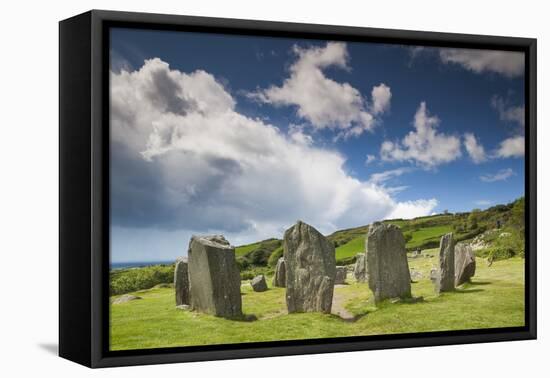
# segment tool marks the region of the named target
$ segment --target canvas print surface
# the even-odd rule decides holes
[[[110,289],[109,344],[112,351],[173,347],[516,327],[525,325],[525,206],[525,56],[518,52],[401,45],[113,28],[110,32]]]

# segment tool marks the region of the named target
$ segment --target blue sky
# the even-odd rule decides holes
[[[300,217],[327,234],[339,228],[363,225],[382,218],[416,216],[445,211],[458,212],[509,202],[524,194],[524,99],[523,54],[508,52],[415,47],[391,45],[121,29],[111,31],[112,261],[169,260],[185,253],[190,234],[222,232],[236,245],[268,237],[281,237],[282,231]]]

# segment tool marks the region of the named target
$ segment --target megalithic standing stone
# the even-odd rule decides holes
[[[234,249],[222,235],[214,235],[210,236],[193,236],[189,243],[188,261],[190,288],[190,301],[191,309],[220,317],[233,318],[242,316],[242,305],[240,289],[241,284],[239,268],[236,262]]]
[[[331,311],[336,270],[334,245],[313,227],[305,223],[299,221],[284,233],[284,259],[286,270],[286,300],[288,313],[303,312],[315,312],[330,313]]]
[[[453,291],[455,287],[455,251],[454,253],[455,244],[452,233],[447,233],[440,239],[439,264],[439,272],[436,282],[436,291],[437,293]]]
[[[475,255],[470,245],[463,243],[457,243],[455,247],[455,252],[454,256],[455,260],[455,286],[458,286],[466,282],[469,282],[471,278],[475,275],[476,266]]]
[[[273,286],[278,287],[285,287],[286,285],[286,269],[285,264],[284,257],[280,257],[277,262],[274,275],[273,278]]]
[[[175,265],[174,276],[174,284],[176,303],[177,306],[184,305],[189,305],[189,283],[188,266],[188,262],[186,257],[179,257],[176,261]]]
[[[357,282],[361,282],[362,283],[367,282],[368,274],[367,276],[366,255],[365,253],[359,253],[356,257],[356,261],[354,269],[354,276]]]
[[[407,298],[411,297],[411,281],[405,246],[405,240],[399,227],[395,225],[376,222],[370,226],[367,238],[367,243],[366,262],[369,287],[374,294],[375,303],[390,298]]]

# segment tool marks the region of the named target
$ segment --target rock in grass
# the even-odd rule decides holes
[[[250,283],[252,287],[252,289],[256,292],[262,292],[267,290],[268,289],[267,284],[265,278],[266,277],[262,274],[257,276],[252,279]]]
[[[475,275],[476,265],[475,256],[473,251],[470,245],[463,243],[458,243],[455,247],[454,257],[455,261],[455,286],[458,286],[466,282],[469,282],[471,278]]]
[[[188,255],[188,261],[190,301],[191,309],[197,311],[221,317],[234,318],[242,316],[242,305],[240,289],[240,275],[238,266],[236,262],[234,249],[222,235],[213,235],[209,236],[193,236],[190,241]]]
[[[112,304],[120,304],[135,300],[139,300],[143,298],[141,297],[129,294],[125,294],[113,300]]]
[[[358,255],[357,253],[356,261],[354,269],[354,276],[357,282],[367,282],[368,278],[367,273],[366,258],[366,254],[364,253],[359,253]]]
[[[286,269],[285,264],[284,257],[280,257],[277,262],[275,269],[275,272],[273,278],[273,286],[278,287],[285,287],[286,285]]]
[[[284,232],[284,258],[286,270],[286,299],[288,313],[305,312],[315,312],[330,313],[331,311],[336,270],[334,245],[313,227],[300,221]]]
[[[367,240],[367,246],[366,261],[369,288],[373,291],[375,303],[390,298],[411,298],[411,280],[406,251],[405,246],[405,240],[399,227],[395,225],[376,222],[369,229]]]
[[[438,273],[438,270],[436,268],[432,268],[430,272],[430,279],[434,285],[437,280],[439,275]]]
[[[336,266],[335,283],[336,284],[344,284],[346,280],[347,274],[347,268],[344,266]]]
[[[190,301],[189,296],[189,284],[188,265],[188,261],[186,257],[181,257],[176,260],[174,274],[174,286],[175,290],[176,306],[185,305],[189,305]]]
[[[455,263],[454,259],[455,255],[455,244],[452,233],[447,233],[440,239],[439,264],[439,269],[436,281],[436,291],[437,293],[453,291],[455,287]]]

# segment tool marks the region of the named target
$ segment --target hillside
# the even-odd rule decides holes
[[[494,259],[503,259],[515,256],[524,257],[524,198],[505,205],[497,205],[487,209],[455,214],[447,213],[406,220],[402,219],[385,220],[385,222],[397,225],[402,229],[406,242],[407,251],[422,250],[438,247],[441,236],[449,232],[453,232],[456,240],[473,242],[477,245],[476,256]],[[278,259],[283,253],[283,244],[281,239],[272,238],[261,241],[236,247],[235,252],[243,280],[250,279],[259,274],[271,275]],[[110,282],[112,295],[149,288],[159,284],[172,282],[173,266],[159,266],[112,271]],[[335,247],[337,265],[346,265],[354,263],[357,254],[365,251],[365,239],[369,226],[365,225],[349,229],[339,230],[326,237],[334,243]]]
[[[521,198],[513,202],[505,205],[497,205],[484,210],[475,209],[470,212],[458,213],[446,213],[416,218],[408,220],[400,219],[385,220],[384,222],[398,225],[402,230],[406,240],[406,247],[408,251],[428,249],[438,247],[441,236],[449,232],[453,232],[456,241],[470,241],[486,232],[494,229],[513,234],[522,240],[524,235],[515,235],[523,231],[523,214],[524,200]],[[282,256],[282,239],[269,239],[255,243],[236,247],[236,252],[241,268],[247,269],[257,267],[274,266],[278,257]],[[326,237],[335,244],[337,264],[342,265],[353,263],[357,254],[365,251],[365,237],[368,231],[368,224],[358,227],[336,231]],[[495,240],[489,235],[484,235],[489,243]],[[521,251],[513,254],[522,255]]]

